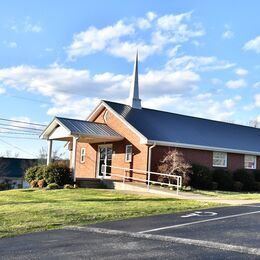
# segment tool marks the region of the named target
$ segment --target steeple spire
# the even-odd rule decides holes
[[[128,104],[133,108],[141,109],[141,99],[139,99],[139,91],[138,74],[138,52],[137,50],[136,56],[133,73],[133,76],[131,84],[130,93],[129,97]]]

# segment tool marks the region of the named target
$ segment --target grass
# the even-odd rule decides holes
[[[100,222],[123,219],[134,217],[176,212],[206,208],[219,205],[215,203],[203,202],[187,200],[179,200],[171,198],[163,198],[159,197],[130,194],[111,190],[84,189],[66,190],[50,190],[27,189],[23,190],[18,190],[4,191],[0,192],[0,237],[12,236],[32,232],[60,228],[69,225],[83,225]]]
[[[203,195],[210,196],[218,198],[228,199],[247,200],[259,200],[260,203],[260,193],[246,192],[242,192],[216,191],[209,191],[199,190],[195,190],[188,193],[191,193]]]

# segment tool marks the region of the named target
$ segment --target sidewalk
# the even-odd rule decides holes
[[[148,195],[152,195],[153,194],[159,196],[166,197],[170,197],[178,199],[183,199],[211,202],[221,203],[231,205],[236,205],[253,204],[260,203],[260,201],[258,200],[235,199],[219,198],[211,196],[202,195],[198,194],[183,192],[180,191],[178,195],[177,194],[176,190],[172,191],[165,188],[162,188],[154,186],[150,186],[149,190],[148,191],[147,187],[142,184],[125,183],[125,184],[121,182],[113,182],[113,188],[116,190],[126,191],[132,193],[132,192],[136,194],[136,193]]]

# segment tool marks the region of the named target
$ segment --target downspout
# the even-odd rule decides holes
[[[154,142],[152,146],[149,147],[148,152],[148,173],[147,186],[148,191],[150,186],[151,172],[151,161],[152,149],[156,146],[156,142]]]

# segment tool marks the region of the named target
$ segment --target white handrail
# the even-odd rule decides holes
[[[143,182],[147,183],[147,188],[149,191],[150,184],[161,184],[165,185],[169,187],[176,187],[177,193],[178,195],[179,191],[179,187],[180,189],[182,186],[182,178],[181,176],[168,174],[163,173],[153,172],[142,170],[135,169],[131,168],[126,168],[114,166],[104,165],[104,163],[101,167],[102,179],[104,179],[107,175],[106,170],[107,172],[107,167],[111,167],[111,171],[110,175],[113,176],[117,177],[122,178],[124,184],[126,179]],[[156,175],[168,177],[173,178],[175,178],[177,182],[177,184],[171,184],[169,179],[169,183],[167,183],[156,181],[152,181],[150,180],[150,176],[151,174]],[[149,178],[146,180],[138,178],[127,176],[127,171],[132,171],[138,173],[142,173],[146,174],[148,173]],[[112,169],[119,169],[124,171],[124,174],[122,175],[112,173]]]

